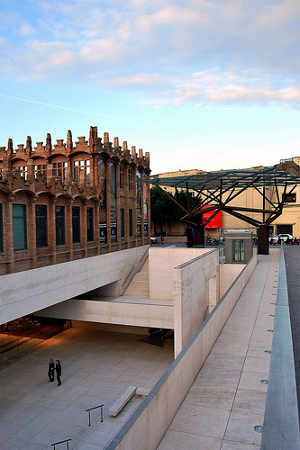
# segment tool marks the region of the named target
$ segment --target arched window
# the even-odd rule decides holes
[[[86,182],[90,182],[90,159],[81,159],[73,161],[73,168],[74,180],[78,182],[79,180],[79,172],[84,172],[85,176],[85,180]]]
[[[41,158],[37,158],[34,162],[35,163],[34,168],[34,175],[36,179],[38,176],[42,176],[43,180],[46,181],[47,179],[47,164],[45,160]]]
[[[20,160],[16,161],[15,161],[12,166],[12,170],[18,170],[20,173],[21,177],[27,180],[27,166],[25,162],[26,161]]]
[[[67,174],[68,163],[67,160],[63,157],[59,156],[52,158],[51,162],[53,166],[53,174],[55,178],[58,178],[61,182],[65,182]]]

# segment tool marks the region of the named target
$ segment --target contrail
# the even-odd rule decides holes
[[[94,115],[108,118],[120,120],[120,118],[118,117],[110,116],[96,113],[88,111],[79,110],[71,108],[55,105],[50,104],[36,101],[26,99],[0,94],[1,97],[17,100],[30,103],[37,104],[45,106],[67,110],[81,113]]]

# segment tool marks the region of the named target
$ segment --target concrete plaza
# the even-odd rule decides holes
[[[71,438],[70,449],[79,448],[84,449],[103,448],[116,433],[137,406],[142,401],[142,397],[135,397],[116,418],[108,417],[107,412],[110,406],[129,384],[139,387],[152,388],[173,360],[173,344],[171,339],[166,339],[159,345],[151,344],[146,336],[134,334],[99,331],[88,329],[71,328],[30,350],[0,365],[1,396],[0,407],[0,449],[23,449],[33,450],[50,449],[52,443]],[[58,387],[56,381],[52,383],[48,381],[48,366],[49,356],[62,362],[62,385]],[[88,416],[87,409],[104,403],[104,423],[100,422],[99,409],[91,412],[92,425],[88,427]],[[58,448],[65,449],[67,444],[61,444]]]
[[[173,360],[173,347],[170,340],[165,340],[163,347],[151,344],[141,335],[108,332],[73,328],[55,336],[34,349],[0,366],[1,393],[0,428],[0,448],[33,450],[51,448],[51,444],[71,437],[70,449],[94,450],[104,448],[143,399],[135,396],[117,417],[109,417],[107,413],[110,406],[128,385],[152,388]],[[271,251],[269,256],[259,256],[258,264],[217,341],[159,446],[159,450],[202,449],[232,449],[253,450],[260,447],[261,434],[254,432],[252,426],[263,424],[267,385],[260,382],[268,379],[271,343],[277,288],[280,252],[280,248]],[[48,357],[61,359],[63,369],[62,386],[47,381]],[[99,413],[92,410],[92,423],[89,428],[86,409],[104,403],[104,423],[100,422]],[[151,444],[146,437],[140,448],[151,449]]]

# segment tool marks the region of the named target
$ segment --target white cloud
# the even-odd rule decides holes
[[[270,0],[263,2],[256,0],[222,0],[215,2],[204,0],[105,0],[101,2],[97,0],[41,1],[33,1],[38,12],[36,16],[27,17],[25,0],[21,11],[6,11],[5,20],[2,26],[3,36],[0,40],[9,39],[10,52],[1,57],[0,65],[9,77],[28,79],[54,79],[64,82],[69,79],[119,87],[143,89],[143,95],[151,98],[153,104],[179,104],[190,103],[196,105],[222,103],[230,105],[240,103],[252,103],[266,104],[274,102],[294,108],[299,106],[300,36],[300,3],[294,0]],[[11,28],[26,38],[20,41],[15,33],[7,34]],[[25,39],[33,33],[40,40]]]
[[[121,76],[107,79],[107,84],[118,87],[127,87],[125,86],[132,87],[144,87],[149,88],[150,86],[154,87],[166,85],[169,81],[167,79],[159,74],[143,73],[127,76]]]
[[[82,57],[83,61],[90,61],[94,62],[101,61],[107,61],[111,57],[115,56],[119,51],[120,47],[120,43],[113,38],[110,37],[106,38],[93,40],[89,40],[85,45],[79,52],[79,56]]]
[[[24,36],[28,36],[34,33],[35,31],[35,29],[31,24],[27,23],[22,23],[20,27],[20,34]]]
[[[229,73],[225,73],[215,68],[215,70],[185,75],[173,79],[173,84],[162,92],[148,100],[144,102],[158,106],[173,105],[177,106],[182,105],[191,104],[195,106],[205,106],[210,107],[219,104],[230,107],[231,106],[240,104],[247,105],[266,105],[275,104],[284,106],[285,108],[300,109],[300,86],[284,86],[280,87],[272,84],[268,78],[249,77],[249,73],[245,76]]]

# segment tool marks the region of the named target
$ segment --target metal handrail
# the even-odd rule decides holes
[[[54,446],[54,450],[56,449],[56,445],[57,445],[67,442],[67,449],[69,449],[69,441],[71,441],[71,438],[61,441],[51,444],[51,446]]]
[[[90,411],[98,408],[101,408],[101,422],[103,422],[103,408],[104,404],[102,404],[88,409],[86,409],[86,413],[87,411],[89,416],[89,421],[88,426],[90,426]]]

